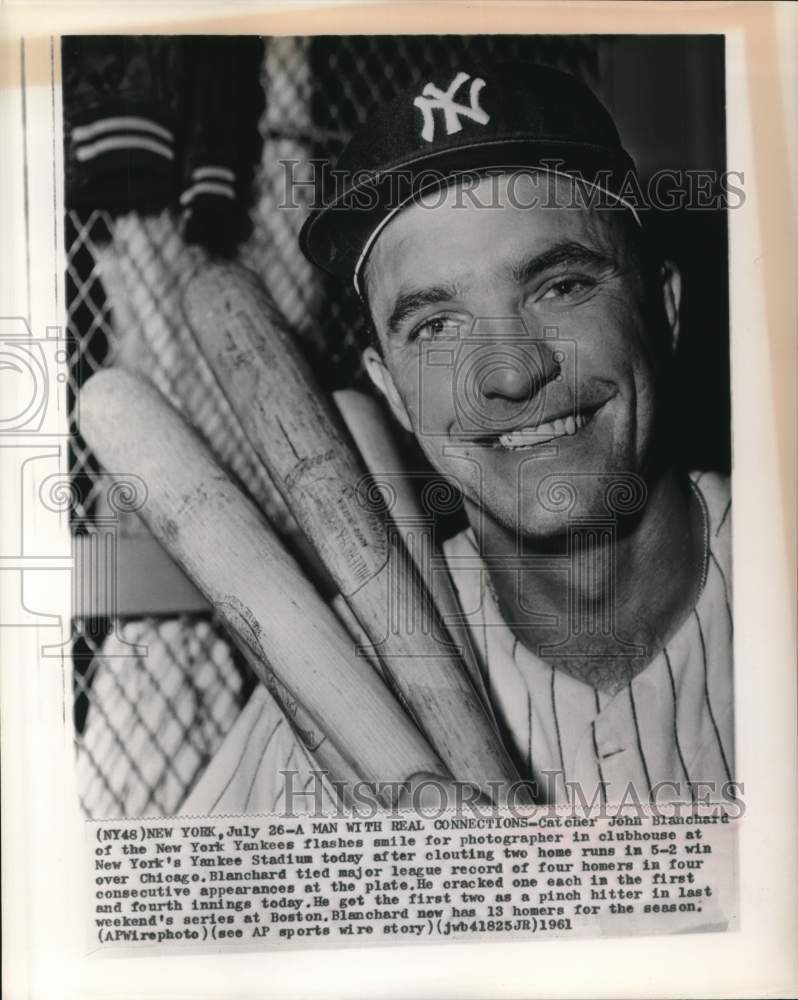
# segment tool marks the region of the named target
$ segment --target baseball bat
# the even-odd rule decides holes
[[[347,762],[347,773],[334,779],[358,778],[382,789],[376,793],[386,805],[397,799],[399,786],[418,776],[449,780],[445,767],[414,726],[377,673],[365,661],[352,655],[352,644],[341,624],[247,497],[228,478],[199,437],[148,381],[121,370],[108,368],[91,377],[80,393],[81,432],[101,463],[112,474],[134,473],[143,479],[149,492],[141,513],[153,533],[197,585],[232,632],[249,648],[260,679],[271,689],[297,726],[321,719],[338,755]],[[304,740],[314,754],[324,746],[324,733],[313,728]],[[299,720],[293,710],[302,706]]]
[[[257,276],[239,266],[215,263],[203,265],[185,286],[184,310],[201,348],[236,413],[246,435],[377,652],[399,697],[455,778],[475,784],[491,799],[498,789],[518,781],[518,775],[430,599],[430,595],[398,533],[389,529],[383,510],[366,501],[368,475],[331,400],[319,388],[292,335]]]
[[[186,325],[181,308],[181,290],[185,279],[196,266],[196,254],[188,253],[172,222],[166,217],[147,219],[132,215],[115,219],[111,227],[113,244],[97,251],[103,282],[117,318],[115,350],[116,364],[147,376],[168,398],[175,397],[182,413],[208,444],[215,458],[236,477],[319,590],[330,602],[355,641],[363,645],[364,635],[298,526],[242,430],[235,413]]]
[[[405,537],[430,518],[422,508],[394,439],[393,433],[384,410],[376,400],[357,390],[346,389],[333,392],[333,400],[369,472],[374,477],[376,485],[385,484],[387,493],[386,502],[390,515],[400,534]],[[459,647],[459,652],[485,705],[489,709],[490,701],[467,628],[462,621],[463,616],[449,572],[443,567],[435,572],[430,583],[433,601],[446,627]],[[409,552],[414,555],[420,572],[425,572],[417,545],[410,545]]]

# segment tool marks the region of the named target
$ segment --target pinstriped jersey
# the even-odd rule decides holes
[[[611,801],[686,798],[721,798],[734,776],[730,495],[728,479],[709,472],[691,477],[703,502],[707,528],[708,560],[705,584],[694,607],[670,640],[629,684],[611,696],[568,674],[530,652],[504,622],[479,559],[474,534],[470,528],[444,544],[445,552],[456,590],[480,656],[485,684],[501,729],[522,775],[536,782],[539,800],[555,802],[572,801],[574,785],[578,785],[587,801]]]
[[[728,479],[709,472],[692,476],[706,510],[709,552],[706,581],[696,604],[676,633],[629,685],[611,697],[545,663],[518,641],[502,618],[490,591],[470,528],[443,545],[463,612],[479,651],[485,686],[504,737],[524,777],[537,781],[541,800],[569,802],[577,782],[587,801],[629,801],[628,788],[638,800],[701,797],[720,798],[725,783],[734,780],[730,494]],[[293,811],[335,808],[329,786],[314,777],[315,762],[294,735],[279,707],[263,687],[258,687],[180,812],[196,815],[282,812],[286,806],[285,770],[291,773]]]

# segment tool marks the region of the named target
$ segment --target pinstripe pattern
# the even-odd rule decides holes
[[[716,781],[718,789],[732,774],[711,692],[723,700],[727,719],[731,708],[731,610],[728,598],[727,564],[722,554],[728,532],[728,493],[718,476],[707,473],[696,480],[703,486],[699,498],[706,512],[711,535],[708,577],[698,605],[718,623],[720,640],[715,651],[717,676],[714,688],[710,682],[704,636],[689,638],[689,621],[634,682],[613,698],[591,689],[588,702],[583,683],[544,664],[514,636],[509,644],[511,664],[490,664],[492,680],[491,696],[497,716],[515,739],[516,760],[530,779],[545,771],[561,771],[568,781],[597,781],[599,795],[638,780],[646,784],[637,791],[642,800],[662,781],[679,782],[684,797],[695,798],[694,778]],[[483,651],[488,648],[495,661],[504,644],[488,640],[490,629],[507,629],[487,587],[477,597],[468,590],[465,572],[459,582],[456,561],[451,568],[465,607],[479,603],[481,611],[477,622]],[[452,541],[452,555],[462,558],[477,554],[476,542],[466,534]],[[717,750],[721,754],[722,772],[715,770],[711,759]],[[706,746],[704,718],[707,722],[714,746]],[[533,741],[533,730],[549,737]],[[680,707],[682,692],[691,701]],[[699,692],[704,705],[694,701]],[[681,677],[695,678],[684,684]]]
[[[596,737],[595,726],[595,720],[591,725],[591,734],[596,762],[598,777],[598,782],[600,793],[600,800],[602,804],[606,804],[607,800],[606,784],[604,779],[602,765]]]
[[[289,755],[285,762],[283,770],[288,771],[290,770],[295,758],[297,750],[297,744],[294,744],[291,748]],[[284,787],[279,787],[276,791],[272,799],[272,811],[276,811],[284,793]]]
[[[528,773],[531,774],[533,770],[533,714],[531,694],[527,691],[527,710],[528,728],[527,751],[527,758],[526,760]]]
[[[266,740],[261,760],[265,757],[275,735],[283,724],[285,719],[281,718],[275,724]],[[260,769],[259,767],[254,771],[245,799],[245,809],[248,809],[250,806],[256,779]]]
[[[693,612],[698,627],[701,649],[704,680],[704,693],[707,710],[711,721],[726,774],[727,780],[731,780],[731,772],[721,738],[709,692],[707,652],[701,620],[697,608]]]
[[[248,733],[234,767],[231,771],[229,776],[222,789],[214,801],[209,812],[214,812],[230,788],[232,783],[236,777],[246,755],[252,735],[263,717],[264,711],[263,707],[249,727]]]
[[[495,699],[494,698],[493,679],[491,669],[491,658],[489,654],[487,631],[487,625],[484,598],[480,605],[481,619],[482,654],[486,672],[488,689],[491,700]]]
[[[194,815],[278,811],[284,804],[285,784],[281,771],[292,769],[295,774],[295,788],[305,791],[314,779],[309,770],[315,766],[304,747],[298,742],[276,702],[264,688],[258,687],[214,759],[181,811]],[[332,805],[334,801],[325,785],[322,794],[323,801]]]
[[[650,797],[652,789],[652,784],[647,761],[643,748],[641,734],[638,719],[634,691],[634,683],[629,683],[628,688],[629,698],[633,721],[637,746],[645,777],[648,788],[647,792]]]
[[[726,576],[712,549],[710,549],[710,559],[714,564],[718,571],[722,580],[725,603],[730,627],[733,633],[733,617],[729,597],[729,589]]]
[[[606,786],[596,734],[596,723],[594,718],[591,724],[591,736],[597,771],[599,784],[601,803],[605,804],[607,800]],[[594,688],[595,704],[595,709],[597,716],[601,710],[600,698],[598,690]]]
[[[550,689],[551,709],[555,728],[559,758],[559,763],[563,782],[567,781],[566,772],[565,758],[563,751],[562,738],[559,718],[557,710],[556,692],[555,689],[557,672],[552,668],[550,668]]]
[[[726,521],[731,509],[731,498],[727,503],[718,525],[715,532],[715,536],[718,536]]]
[[[679,737],[678,724],[678,702],[674,676],[670,658],[666,646],[663,651],[669,679],[673,702],[673,736],[675,745],[679,759],[685,778],[690,789],[691,799],[695,800],[695,792],[684,758]]]
[[[732,631],[730,592],[730,510],[727,484],[713,472],[695,478],[710,518],[710,560],[706,584],[695,608],[668,644],[632,682],[614,696],[605,695],[537,658],[508,628],[484,581],[485,570],[472,532],[463,532],[445,545],[457,597],[474,636],[498,724],[524,778],[539,781],[543,772],[557,772],[582,786],[589,801],[595,786],[601,802],[619,798],[631,782],[641,800],[651,795],[652,786],[663,780],[686,783],[683,797],[694,796],[696,780],[722,783],[733,779],[732,682]],[[270,696],[255,692],[264,702],[244,711],[190,799],[194,814],[212,813],[217,806],[241,814],[254,803],[268,803],[276,810],[285,791],[280,773],[294,761],[299,775],[294,787],[308,789],[313,761],[296,740]],[[568,788],[557,783],[557,799]],[[642,778],[647,788],[636,788]]]

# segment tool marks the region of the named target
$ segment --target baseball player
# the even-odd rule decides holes
[[[540,801],[599,800],[724,797],[734,793],[730,491],[726,477],[681,469],[673,439],[673,353],[679,332],[680,276],[675,265],[658,257],[624,191],[635,169],[606,110],[580,81],[535,65],[442,71],[374,112],[340,157],[334,196],[312,210],[300,236],[302,249],[313,262],[354,287],[370,320],[371,340],[363,355],[365,367],[402,427],[414,434],[432,466],[461,490],[469,527],[444,545],[449,568],[478,651],[489,704],[521,775],[535,782]],[[186,806],[194,812],[270,810],[284,806],[282,770],[296,768],[293,789],[307,789],[312,765],[262,691],[252,700]]]

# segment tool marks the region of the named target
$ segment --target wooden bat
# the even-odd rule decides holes
[[[344,762],[346,774],[332,773],[334,779],[358,778],[373,784],[410,782],[413,776],[435,776],[445,783],[450,776],[379,676],[364,660],[354,656],[350,637],[252,503],[214,461],[204,443],[148,381],[124,371],[107,368],[88,380],[80,394],[81,432],[103,466],[111,473],[135,473],[145,481],[149,495],[141,512],[150,529],[201,590],[231,630],[251,651],[253,667],[296,724],[305,730],[305,742],[321,762],[327,733],[332,745],[330,759]],[[396,802],[396,787],[383,790],[383,803]],[[324,732],[316,726],[323,719]]]
[[[390,494],[386,501],[392,520],[403,538],[425,520],[425,514],[420,505],[403,460],[395,443],[392,431],[384,410],[376,400],[357,390],[346,389],[333,392],[333,400],[349,431],[368,470],[375,478],[375,484],[385,483]],[[437,571],[430,585],[433,601],[447,628],[458,645],[460,653],[486,708],[491,704],[467,628],[462,622],[462,610],[458,602],[449,572]],[[421,559],[417,558],[417,566],[422,574],[425,570]],[[411,555],[418,556],[418,547],[410,546]]]
[[[213,263],[202,266],[185,287],[184,309],[207,360],[237,414],[246,435],[377,652],[399,696],[455,778],[475,784],[489,797],[495,797],[497,788],[518,781],[518,775],[432,603],[430,595],[398,533],[392,530],[379,505],[363,503],[368,477],[339,415],[316,383],[291,334],[256,275],[238,266]]]

